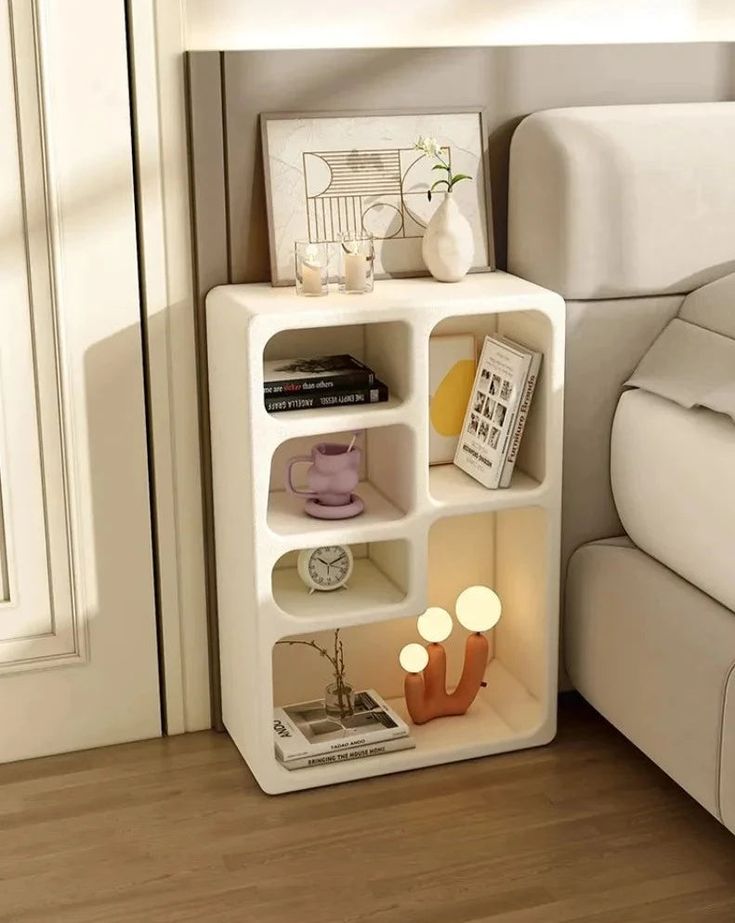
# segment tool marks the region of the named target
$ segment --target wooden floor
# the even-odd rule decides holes
[[[227,737],[207,732],[0,767],[0,920],[15,923],[138,923],[177,921],[259,923],[507,923],[735,921],[735,839],[581,702],[573,698],[562,703],[560,738],[549,748],[275,798],[260,793]]]

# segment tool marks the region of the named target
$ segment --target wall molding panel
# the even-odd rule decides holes
[[[5,533],[5,527],[2,498],[3,486],[2,472],[0,472],[0,604],[9,602],[9,585]]]
[[[69,451],[63,363],[63,326],[59,309],[57,217],[46,116],[41,4],[15,0],[2,9],[1,39],[11,53],[2,59],[11,62],[12,75],[3,75],[0,122],[4,134],[16,142],[6,145],[2,174],[2,197],[7,224],[2,232],[7,265],[2,267],[3,311],[0,315],[0,461],[4,542],[0,540],[5,579],[0,576],[0,673],[42,668],[85,660],[84,611],[75,592]]]
[[[160,614],[166,694],[167,733],[172,734],[203,729],[211,725],[202,512],[191,237],[183,54],[185,26],[184,0],[153,4],[148,0],[128,0],[138,182],[137,197],[149,373],[149,411],[154,469]]]

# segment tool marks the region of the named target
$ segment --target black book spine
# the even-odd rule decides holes
[[[366,388],[374,384],[375,376],[372,371],[365,369],[332,376],[326,376],[322,378],[313,378],[293,379],[277,381],[265,381],[264,386],[264,392],[265,396],[278,395],[311,394],[326,391],[342,391]]]
[[[389,395],[387,386],[379,381],[375,381],[372,386],[347,390],[310,392],[296,395],[264,395],[266,411],[271,412],[288,411],[318,408],[369,404],[387,401]]]

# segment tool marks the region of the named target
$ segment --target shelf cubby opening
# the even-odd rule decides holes
[[[382,527],[402,519],[414,508],[416,502],[415,465],[415,438],[413,429],[400,424],[390,426],[326,433],[314,436],[289,439],[278,447],[272,456],[268,501],[267,522],[272,531],[281,535],[314,534],[316,540],[320,532],[343,528],[349,532]],[[304,508],[307,498],[290,493],[285,487],[289,460],[297,456],[308,456],[313,446],[323,443],[349,444],[357,432],[355,447],[361,451],[360,480],[355,492],[364,501],[364,511],[353,519],[339,520],[321,520],[306,515]],[[293,485],[298,489],[308,489],[306,478],[309,461],[293,466]]]
[[[437,719],[419,727],[409,724],[417,748],[348,763],[297,770],[302,772],[333,781],[481,755],[545,741],[553,734],[553,702],[550,651],[555,640],[548,619],[549,576],[546,563],[547,513],[539,507],[448,517],[437,520],[430,530],[427,574],[428,604],[444,607],[454,616],[456,598],[465,587],[479,583],[494,587],[503,604],[503,616],[490,635],[490,656],[485,677],[486,684],[465,716]],[[356,690],[373,688],[408,721],[403,694],[404,675],[397,656],[406,643],[421,641],[416,628],[416,615],[369,624],[350,625],[341,629],[347,678]],[[272,655],[273,701],[276,706],[322,698],[330,677],[328,661],[306,647],[277,644]],[[467,632],[455,619],[454,630],[444,645],[447,652],[449,689],[456,683],[461,673]],[[283,640],[313,640],[331,651],[333,630],[292,636]]]
[[[492,632],[490,663],[497,673],[507,674],[517,686],[519,706],[523,709],[532,701],[538,706],[545,700],[549,677],[548,664],[545,659],[550,643],[548,620],[548,591],[550,577],[546,561],[548,514],[542,507],[529,506],[492,512],[442,517],[435,522],[429,533],[428,568],[428,604],[442,606],[453,614],[457,597],[468,586],[480,584],[492,587],[500,597],[503,609],[500,621]],[[487,691],[492,701],[492,691],[489,684]]]
[[[401,321],[389,321],[361,324],[339,324],[339,315],[335,314],[335,326],[322,326],[283,330],[271,337],[264,349],[263,360],[298,358],[314,358],[329,355],[349,354],[369,366],[375,373],[378,379],[388,386],[389,402],[292,411],[278,411],[272,415],[287,421],[303,419],[305,415],[322,414],[326,411],[340,415],[369,412],[388,407],[397,407],[411,396],[413,368],[413,331],[409,325]]]
[[[272,588],[274,601],[286,614],[306,619],[331,618],[337,626],[353,618],[369,618],[376,613],[388,613],[401,607],[408,594],[412,572],[409,544],[403,540],[355,544],[350,546],[354,559],[353,573],[346,587],[330,591],[310,593],[297,572],[298,551],[290,552],[280,558],[273,569]]]
[[[549,317],[540,311],[524,310],[512,312],[464,315],[444,319],[432,329],[430,336],[470,335],[474,337],[476,358],[480,354],[485,336],[497,334],[506,336],[542,353],[543,357],[539,378],[524,433],[510,488],[502,489],[508,496],[499,499],[499,505],[516,505],[525,501],[532,502],[546,476],[546,465],[548,430],[546,423],[553,383],[546,367],[553,347],[553,328]],[[454,465],[450,462],[429,465],[429,490],[431,497],[438,506],[469,508],[487,503],[496,491],[490,491]],[[441,390],[443,378],[437,371],[429,368],[429,402]]]

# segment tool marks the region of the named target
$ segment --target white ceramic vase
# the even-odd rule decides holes
[[[436,280],[444,282],[457,282],[464,278],[472,264],[474,253],[474,242],[471,226],[458,207],[452,193],[446,193],[443,201],[430,220],[423,238],[422,253],[427,269]]]

